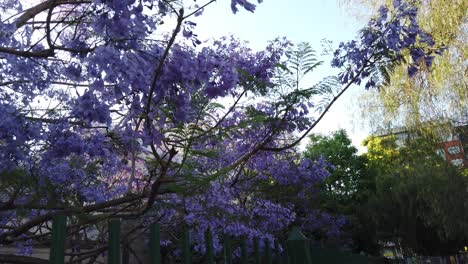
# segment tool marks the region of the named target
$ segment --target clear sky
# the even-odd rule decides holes
[[[193,20],[199,25],[195,31],[202,40],[224,36],[231,34],[242,40],[248,41],[251,48],[255,50],[259,50],[265,47],[268,40],[284,36],[295,43],[303,41],[309,42],[319,54],[322,50],[321,39],[332,40],[337,47],[339,42],[353,39],[360,28],[366,23],[365,19],[358,19],[346,11],[347,6],[340,6],[339,0],[265,0],[258,6],[254,14],[241,9],[235,16],[230,9],[230,0],[219,0],[206,8],[203,15]],[[366,129],[361,126],[361,122],[357,122],[358,115],[357,102],[358,94],[363,92],[363,87],[352,87],[334,106],[313,132],[320,133],[327,133],[342,128],[346,129],[357,147],[369,133]],[[329,67],[329,57],[322,57],[325,61],[324,66],[314,72],[311,79],[311,85],[326,76],[337,74],[336,70]],[[198,0],[197,4],[201,5],[205,2]]]

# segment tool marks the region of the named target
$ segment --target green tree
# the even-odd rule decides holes
[[[399,242],[407,253],[414,253],[426,255],[442,255],[456,253],[468,240],[468,189],[467,178],[461,174],[458,169],[449,164],[437,155],[431,142],[421,138],[406,142],[405,146],[399,147],[394,136],[386,137],[370,137],[364,143],[369,150],[366,154],[368,171],[375,179],[375,192],[363,208],[370,217],[377,230],[377,239],[384,241],[390,241]]]
[[[322,158],[326,160],[329,164],[330,176],[323,182],[319,202],[320,209],[327,211],[331,213],[345,215],[348,223],[345,228],[353,245],[353,249],[357,252],[363,251],[375,255],[379,255],[379,250],[375,234],[376,232],[374,226],[370,223],[369,215],[362,206],[369,200],[369,196],[375,192],[374,180],[367,171],[366,164],[366,157],[358,155],[357,148],[351,144],[351,141],[345,130],[339,130],[328,136],[318,135],[315,134],[310,136],[310,142],[307,146],[303,154],[305,158],[315,159]]]
[[[311,135],[311,141],[302,155],[307,158],[316,159],[321,157],[330,163],[330,175],[321,187],[322,192],[316,206],[330,213],[345,215],[349,221],[346,230],[352,240],[354,251],[364,252],[378,256],[382,241],[392,241],[401,245],[406,254],[440,255],[453,254],[468,242],[468,178],[455,168],[437,155],[432,140],[421,138],[405,142],[404,146],[397,145],[396,136],[378,137],[370,137],[363,142],[369,151],[360,156],[344,131],[340,130],[328,136]]]
[[[341,207],[348,207],[350,200],[355,201],[359,201],[365,198],[364,192],[369,189],[368,180],[365,173],[365,160],[357,154],[357,148],[353,146],[345,130],[339,130],[328,136],[319,135],[315,134],[310,136],[310,142],[303,153],[304,157],[314,160],[322,158],[330,163],[330,176],[324,182],[325,191],[327,198],[327,202],[332,207],[337,207],[339,212],[344,212],[349,210]]]

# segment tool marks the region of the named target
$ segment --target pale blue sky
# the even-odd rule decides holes
[[[346,7],[339,5],[339,0],[266,0],[258,6],[254,14],[241,9],[235,16],[230,9],[230,0],[219,0],[206,8],[202,16],[193,19],[198,25],[196,31],[202,41],[232,34],[242,40],[247,41],[252,49],[257,50],[264,48],[268,40],[284,36],[295,43],[303,41],[309,42],[319,53],[322,51],[321,40],[325,38],[334,42],[335,46],[342,41],[347,41],[353,39],[360,28],[366,23],[364,19],[358,19],[345,10]],[[358,117],[357,100],[358,95],[364,89],[360,87],[352,87],[334,106],[313,132],[326,133],[342,128],[346,129],[352,138],[355,145],[359,146],[361,142],[369,133],[359,122],[351,122]],[[321,68],[313,73],[311,80],[311,84],[329,75],[337,74],[336,70],[329,67],[329,58],[323,57],[326,62]],[[205,3],[198,0],[199,5]]]
[[[252,48],[261,48],[265,45],[267,41],[277,36],[285,36],[294,42],[306,41],[319,48],[321,39],[325,38],[336,41],[351,39],[355,33],[364,23],[347,14],[343,7],[338,6],[338,0],[266,0],[257,6],[257,10],[253,13],[242,10],[235,15],[230,12],[229,0],[219,0],[207,7],[203,15],[197,19],[199,25],[198,29],[213,36],[221,36],[231,33],[243,40],[247,40],[252,44]]]

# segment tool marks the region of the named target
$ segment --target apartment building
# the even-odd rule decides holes
[[[451,132],[444,131],[439,133],[441,140],[438,144],[439,148],[436,150],[437,154],[455,166],[460,167],[468,168],[468,125],[454,127]],[[388,130],[382,130],[375,133],[378,136],[387,136],[392,135],[396,137],[396,144],[399,146],[403,146],[409,140],[419,137],[418,133],[410,132],[404,128],[395,128]]]

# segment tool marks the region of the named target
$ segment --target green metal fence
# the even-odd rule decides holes
[[[339,253],[339,251],[312,248],[308,239],[303,235],[299,229],[294,228],[285,243],[284,252],[279,250],[280,246],[276,241],[275,245],[265,238],[264,245],[263,251],[260,250],[260,242],[258,238],[253,239],[253,253],[249,256],[247,248],[247,242],[245,237],[235,238],[228,235],[224,235],[222,240],[223,244],[222,256],[215,256],[213,248],[213,234],[208,230],[205,235],[206,251],[204,258],[203,263],[211,264],[215,264],[215,258],[222,259],[222,263],[229,264],[234,264],[233,252],[239,247],[240,252],[239,259],[235,259],[235,263],[276,264],[303,264],[336,263],[379,263],[370,261],[363,256]],[[49,262],[52,264],[65,264],[65,256],[66,218],[64,214],[59,213],[53,217],[52,234],[52,238]],[[121,243],[121,223],[119,219],[111,219],[108,223],[108,237],[107,260],[107,264],[122,264]],[[161,239],[161,226],[155,222],[149,229],[149,260],[151,264],[161,264],[162,260],[161,247],[160,243]],[[181,259],[183,264],[192,264],[192,256],[190,230],[186,227],[182,233],[180,247],[182,251]]]

